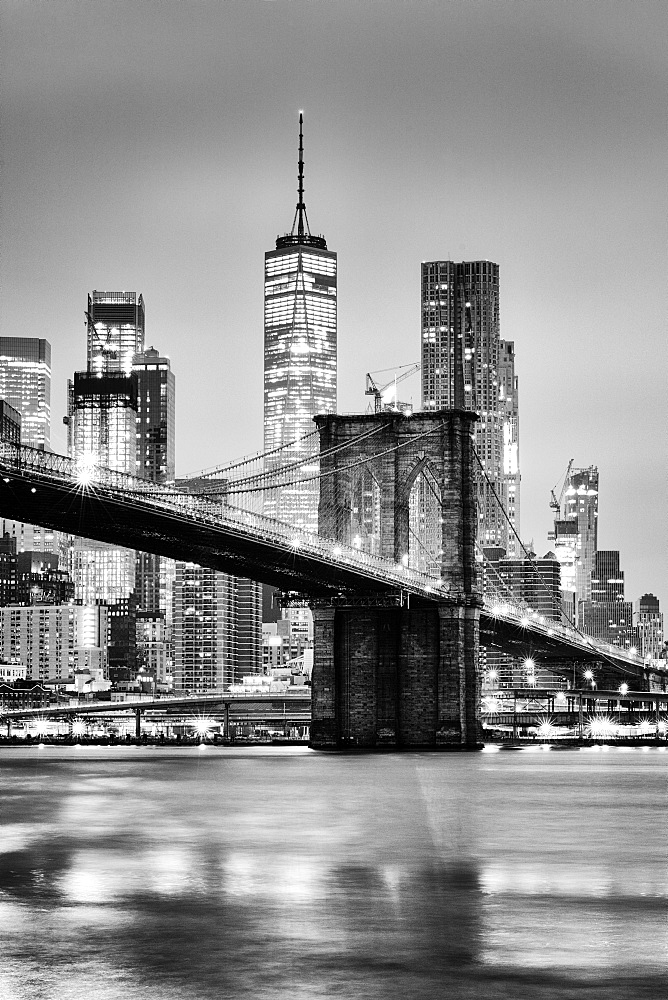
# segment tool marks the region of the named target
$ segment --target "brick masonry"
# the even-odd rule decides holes
[[[437,746],[477,744],[480,734],[478,659],[479,637],[479,602],[475,562],[476,496],[471,445],[474,414],[462,411],[440,411],[433,414],[389,414],[316,417],[323,453],[370,430],[377,432],[358,445],[325,455],[321,460],[320,535],[349,544],[356,470],[366,462],[380,488],[380,544],[383,557],[397,561],[408,548],[408,496],[417,474],[427,464],[441,491],[442,552],[441,573],[447,598],[437,604],[412,600],[412,607],[379,607],[346,605],[344,596],[336,608],[314,605],[314,653],[311,742],[314,747]]]

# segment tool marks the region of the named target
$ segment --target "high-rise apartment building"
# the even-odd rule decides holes
[[[316,413],[335,412],[337,384],[337,254],[327,248],[325,237],[311,235],[304,197],[303,115],[299,116],[298,199],[291,232],[276,239],[276,248],[265,253],[264,318],[264,452],[270,452],[294,442],[292,447],[266,459],[267,468],[301,458],[305,454],[300,440],[315,431],[312,418]],[[267,495],[264,506],[265,514],[317,533],[318,488],[317,475],[318,466],[316,461],[296,470],[294,477],[297,481],[276,495]]]
[[[236,580],[232,575],[177,560],[174,590],[174,689],[176,693],[198,694],[222,690],[235,681],[235,666],[237,661],[236,608]]]
[[[633,621],[633,605],[624,599],[624,574],[620,567],[620,555],[618,550],[603,550],[594,554],[588,598],[579,601],[578,610],[579,625],[588,634],[611,644],[626,647],[632,645],[631,632]],[[579,495],[586,500],[588,493],[583,493]]]
[[[101,678],[107,677],[107,607],[85,607],[66,604],[62,605],[9,606],[0,608],[0,659],[6,662],[17,661],[26,666],[26,678],[38,680],[65,680],[77,670],[87,670]]]
[[[624,600],[624,573],[620,568],[620,554],[618,550],[599,550],[594,553],[594,568],[592,572],[590,594],[592,602],[601,603],[613,603]]]
[[[5,400],[21,414],[21,444],[44,450],[50,450],[51,345],[47,340],[38,338],[0,337],[0,398]]]
[[[448,261],[422,262],[421,315],[422,409],[429,410],[461,408],[475,411],[480,415],[475,430],[476,449],[482,466],[478,488],[478,541],[481,546],[509,549],[509,529],[503,510],[509,511],[507,482],[513,482],[513,508],[516,518],[518,510],[519,471],[515,470],[510,481],[504,473],[504,427],[507,422],[510,434],[513,400],[508,411],[501,406],[499,378],[500,343],[499,296],[499,267],[491,261],[456,262]],[[513,345],[506,357],[506,390],[510,379],[515,394]],[[509,438],[508,466],[514,468],[510,456],[517,441],[513,440]]]
[[[237,660],[235,673],[238,677],[262,672],[262,585],[247,578],[236,577]]]

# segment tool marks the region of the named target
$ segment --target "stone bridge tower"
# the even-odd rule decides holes
[[[432,746],[472,747],[479,742],[479,685],[477,673],[480,601],[476,583],[475,539],[476,505],[472,432],[476,414],[460,409],[408,415],[400,413],[314,417],[321,436],[319,534],[426,573],[440,581],[438,602],[422,600],[399,593],[384,599],[372,594],[341,597],[330,603],[314,603],[314,653],[311,738],[313,747]]]

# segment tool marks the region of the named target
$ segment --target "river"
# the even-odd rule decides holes
[[[5,1000],[117,1000],[368,998],[374,1000],[569,998],[664,997],[668,992],[668,754],[662,749],[509,750],[474,753],[320,753],[304,748],[44,747],[0,749],[0,996]]]

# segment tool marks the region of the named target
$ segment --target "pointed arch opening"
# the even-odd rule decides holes
[[[381,555],[381,494],[380,487],[370,467],[365,465],[361,467],[352,484],[350,538],[353,546],[372,555]]]
[[[413,472],[408,499],[408,564],[411,568],[436,578],[441,576],[442,548],[442,490],[427,460],[422,460]]]

